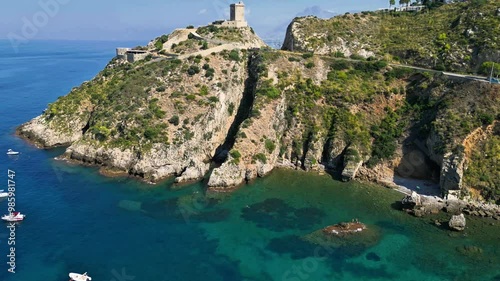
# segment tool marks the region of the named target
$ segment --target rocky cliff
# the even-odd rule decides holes
[[[375,181],[391,181],[395,175],[440,180],[444,192],[472,187],[482,190],[498,190],[496,170],[486,172],[488,180],[476,182],[478,172],[464,173],[474,163],[487,160],[475,154],[482,146],[468,146],[464,151],[464,142],[479,129],[487,131],[483,145],[493,152],[493,160],[498,159],[496,145],[497,131],[489,128],[498,124],[500,109],[500,86],[476,81],[449,78],[445,75],[389,66],[387,62],[378,60],[354,61],[334,57],[272,50],[268,48],[250,49],[208,47],[203,43],[181,41],[175,36],[177,44],[166,41],[163,45],[183,53],[179,58],[153,58],[132,64],[112,62],[91,81],[83,84],[49,106],[42,115],[19,127],[18,134],[46,148],[67,144],[65,158],[101,166],[106,171],[129,174],[154,182],[174,175],[178,183],[208,177],[208,185],[212,190],[225,191],[267,173],[279,166],[308,170],[329,170],[344,180],[359,178]],[[498,200],[494,192],[484,194],[487,199]],[[198,33],[205,34],[219,31],[206,28]],[[248,29],[245,36],[252,36]],[[257,39],[248,42],[259,43]]]
[[[497,1],[464,1],[446,5],[433,9],[416,12],[399,12],[391,11],[365,12],[354,14],[347,14],[324,20],[311,16],[294,19],[288,28],[285,41],[282,48],[288,50],[349,57],[371,57],[384,58],[415,65],[443,70],[466,72],[487,71],[482,68],[484,62],[498,62],[500,58],[500,46],[497,39],[500,34],[500,16],[498,12],[500,6]]]

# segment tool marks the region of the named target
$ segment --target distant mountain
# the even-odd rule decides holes
[[[302,12],[299,13],[295,16],[311,16],[309,15],[320,17],[318,18],[323,18],[328,19],[334,16],[338,15],[339,14],[331,10],[326,10],[316,5],[317,6],[313,6],[305,8]]]

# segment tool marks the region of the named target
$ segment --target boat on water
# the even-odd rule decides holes
[[[10,155],[18,155],[19,153],[19,152],[11,150],[13,149],[8,149],[7,153],[5,154]]]
[[[0,198],[4,198],[9,196],[9,193],[8,192],[4,192],[4,190],[0,190]]]
[[[27,216],[18,212],[14,212],[7,215],[2,216],[1,219],[5,221],[12,222],[16,222],[24,220],[24,218]]]
[[[69,274],[70,279],[71,277],[70,281],[83,281],[92,280],[91,277],[87,276],[87,275],[86,271],[84,274],[72,273]]]

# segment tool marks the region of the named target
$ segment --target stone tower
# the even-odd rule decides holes
[[[245,16],[245,6],[243,2],[241,0],[239,3],[233,4],[230,5],[230,19],[231,21],[245,23],[246,25]]]

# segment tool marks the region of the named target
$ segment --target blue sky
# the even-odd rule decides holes
[[[214,20],[228,17],[230,0],[136,0],[132,1],[124,0],[26,0],[16,1],[3,1],[0,13],[0,38],[8,38],[14,36],[30,39],[109,40],[148,40],[162,34],[168,33],[175,28],[190,25],[205,25]],[[245,0],[247,11],[247,20],[261,37],[282,37],[288,24],[296,15],[319,10],[337,13],[343,13],[350,11],[372,10],[388,6],[388,0],[276,0],[269,1],[256,0]]]

